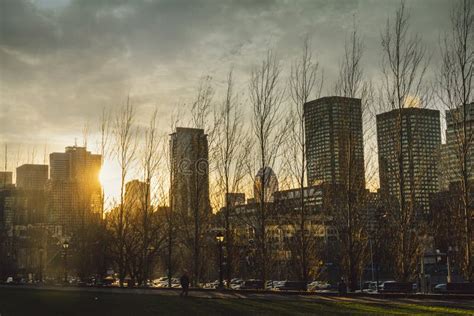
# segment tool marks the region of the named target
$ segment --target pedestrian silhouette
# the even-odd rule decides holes
[[[180,283],[182,288],[182,292],[180,294],[181,298],[183,296],[188,296],[188,293],[190,281],[186,271],[185,271],[181,277],[180,279]]]
[[[343,278],[341,278],[340,282],[338,284],[338,291],[340,295],[343,295],[347,293],[347,286]]]

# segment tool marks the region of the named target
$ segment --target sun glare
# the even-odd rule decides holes
[[[99,177],[100,182],[103,187],[105,196],[107,201],[109,202],[114,199],[118,198],[120,194],[120,174],[119,169],[117,165],[110,161],[105,161],[102,167],[100,172]]]
[[[421,101],[419,97],[413,96],[408,95],[406,98],[405,102],[405,106],[411,108],[419,108],[421,105]]]

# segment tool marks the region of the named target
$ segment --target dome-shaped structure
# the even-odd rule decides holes
[[[264,202],[273,202],[273,194],[278,191],[278,180],[276,175],[273,170],[269,167],[264,167],[259,170],[256,176],[254,186],[254,197],[257,203],[261,200],[262,191],[264,195]],[[262,187],[261,183],[265,183],[264,187]]]

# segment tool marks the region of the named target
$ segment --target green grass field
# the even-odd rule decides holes
[[[261,315],[308,315],[312,314],[325,315],[368,315],[372,314],[395,315],[473,315],[474,311],[463,308],[418,305],[401,303],[397,304],[378,304],[358,302],[351,302],[327,301],[316,299],[312,301],[293,299],[275,299],[271,300],[247,298],[241,299],[199,298],[195,297],[181,298],[177,296],[161,295],[80,292],[76,291],[72,292],[60,291],[21,289],[10,289],[0,288],[0,316],[29,315],[173,315],[240,315],[244,314]]]

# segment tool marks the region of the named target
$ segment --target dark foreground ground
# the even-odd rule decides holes
[[[344,298],[340,297],[302,296],[287,296],[263,294],[224,294],[217,292],[190,292],[190,297],[180,298],[175,291],[120,290],[68,289],[37,289],[13,287],[0,287],[0,316],[25,315],[184,315],[312,315],[369,315],[373,314],[398,315],[474,315],[474,302],[467,300],[426,299],[422,300],[414,299],[384,299],[373,297]]]

